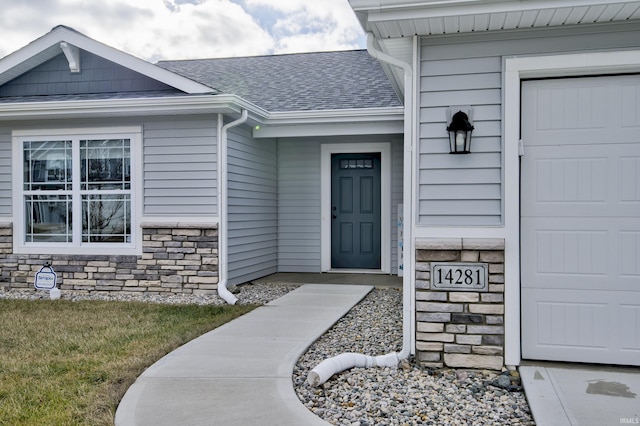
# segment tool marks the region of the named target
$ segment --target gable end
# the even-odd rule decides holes
[[[168,94],[178,94],[182,92],[168,85],[86,51],[80,50],[80,56],[82,65],[81,72],[70,72],[68,59],[62,53],[4,84],[0,88],[0,97],[46,96],[58,95],[101,94],[107,93],[164,92]]]

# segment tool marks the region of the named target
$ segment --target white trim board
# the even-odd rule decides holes
[[[521,84],[524,79],[554,77],[569,77],[617,73],[640,73],[640,50],[619,51],[522,57],[507,57],[503,59],[503,131],[505,174],[505,284],[505,365],[519,365],[521,361],[520,300],[520,177],[519,157]]]
[[[344,144],[321,144],[321,272],[331,272],[331,160],[331,155],[341,153],[360,153],[367,152],[380,153],[381,159],[381,268],[380,273],[391,274],[391,143],[348,143]]]
[[[129,54],[106,45],[90,38],[68,27],[62,26],[57,26],[48,33],[30,43],[24,47],[0,59],[0,85],[54,57],[63,52],[59,44],[63,42],[96,55],[178,89],[187,93],[212,93],[216,91],[210,87],[169,71],[158,66]]]
[[[13,240],[13,254],[36,254],[91,255],[140,255],[142,251],[142,233],[140,225],[142,216],[143,192],[143,172],[142,157],[143,146],[142,126],[75,128],[61,129],[17,129],[12,132],[12,163],[13,177],[12,182]],[[31,137],[39,139],[50,136],[76,140],[86,137],[128,138],[131,140],[130,151],[132,186],[130,194],[131,198],[131,217],[132,239],[130,244],[116,244],[112,247],[107,245],[95,244],[81,244],[79,234],[74,234],[74,243],[36,243],[28,244],[23,241],[25,225],[25,208],[23,200],[23,157],[22,141]],[[79,165],[74,165],[74,174],[78,174]],[[80,216],[79,211],[74,211],[74,215]],[[79,188],[74,187],[73,191],[77,192]],[[80,154],[73,154],[76,159]],[[76,145],[73,150],[79,149]]]

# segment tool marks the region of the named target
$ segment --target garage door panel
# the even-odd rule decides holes
[[[534,241],[536,245],[528,245],[522,247],[523,287],[557,286],[561,280],[564,287],[571,286],[579,286],[588,278],[599,280],[608,275],[606,261],[608,250],[608,234],[606,230],[596,231],[585,228],[568,231],[563,229],[553,229],[545,228],[536,221],[529,221],[525,224],[523,219],[523,229],[527,229],[528,235],[522,237],[529,241]],[[580,282],[574,283],[567,279],[580,279]],[[538,225],[538,229],[531,228]]]
[[[640,202],[640,157],[621,158],[620,165],[620,180],[621,184],[620,195],[620,201],[623,203],[633,203],[637,205],[636,203]]]
[[[621,276],[633,279],[639,279],[636,283],[639,288],[640,286],[640,231],[622,231],[620,234],[620,250]]]
[[[558,290],[522,289],[522,312],[523,316],[522,331],[528,338],[523,340],[523,351],[530,358],[561,361],[586,362],[601,363],[608,359],[620,364],[637,365],[640,354],[640,341],[638,335],[638,329],[640,318],[640,306],[628,304],[629,297],[634,297],[633,293],[621,292],[595,291],[592,295],[599,301],[580,301],[582,290]],[[611,324],[618,325],[612,328]]]
[[[533,113],[535,120],[535,129],[542,131],[588,129],[606,128],[606,110],[608,94],[606,85],[596,85],[579,82],[570,86],[552,83],[537,89],[534,97],[527,100],[531,103],[529,111]]]
[[[529,147],[542,146],[553,146],[562,145],[566,146],[581,145],[598,145],[612,141],[610,129],[600,129],[574,130],[568,131],[564,130],[554,130],[536,131],[531,134],[540,140],[529,145]],[[637,138],[638,127],[629,127],[616,130],[616,143],[625,144],[633,144]]]
[[[622,127],[640,127],[640,107],[637,106],[640,105],[640,84],[635,83],[622,84],[622,102],[621,123]]]
[[[522,105],[523,117],[529,127],[527,132],[536,139],[527,142],[530,146],[547,145],[601,144],[611,142],[611,129],[616,129],[616,143],[635,143],[637,139],[637,128],[640,124],[640,111],[638,104],[640,97],[640,86],[637,75],[629,75],[608,78],[598,77],[525,82],[531,87],[526,97],[522,96]]]
[[[640,75],[618,76],[533,81],[523,83],[522,135],[525,155],[521,159],[521,273],[523,357],[528,358],[567,361],[640,365]]]
[[[591,146],[553,147],[538,146],[530,149],[526,148],[521,177],[523,184],[522,210],[524,216],[550,216],[563,217],[567,216],[618,217],[622,216],[636,217],[640,203],[640,144],[609,144],[604,154],[602,147]]]
[[[621,322],[620,320],[621,328],[621,350],[636,354],[636,356],[640,356],[640,305],[624,304],[620,308]]]
[[[536,190],[536,202],[554,204],[560,203],[565,204],[576,203],[581,205],[585,203],[604,203],[607,196],[607,186],[609,170],[606,158],[569,158],[561,159],[540,158],[535,162]]]
[[[625,218],[614,221],[586,218],[554,218],[551,222],[546,218],[521,218],[521,238],[524,243],[521,248],[521,288],[607,289],[611,290],[640,291],[640,230],[626,231],[637,225],[638,220],[634,218]]]

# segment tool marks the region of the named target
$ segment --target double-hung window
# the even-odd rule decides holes
[[[17,215],[17,248],[27,251],[40,248],[69,252],[119,253],[123,249],[134,249],[136,245],[135,208],[137,176],[135,172],[137,153],[140,142],[140,132],[131,131],[127,132],[94,129],[89,131],[68,133],[61,131],[41,132],[14,132],[14,163],[20,170],[14,177],[14,187],[17,195],[14,199],[14,211]]]

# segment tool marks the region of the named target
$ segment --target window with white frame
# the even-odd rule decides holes
[[[134,145],[139,143],[137,135],[89,133],[47,135],[44,131],[42,135],[19,135],[14,140],[17,153],[20,157],[16,165],[22,169],[16,176],[19,181],[17,198],[20,225],[17,236],[25,248],[51,246],[73,248],[85,247],[104,248],[119,248],[132,247],[134,242],[134,225],[135,217],[133,205],[135,176],[132,172]]]

